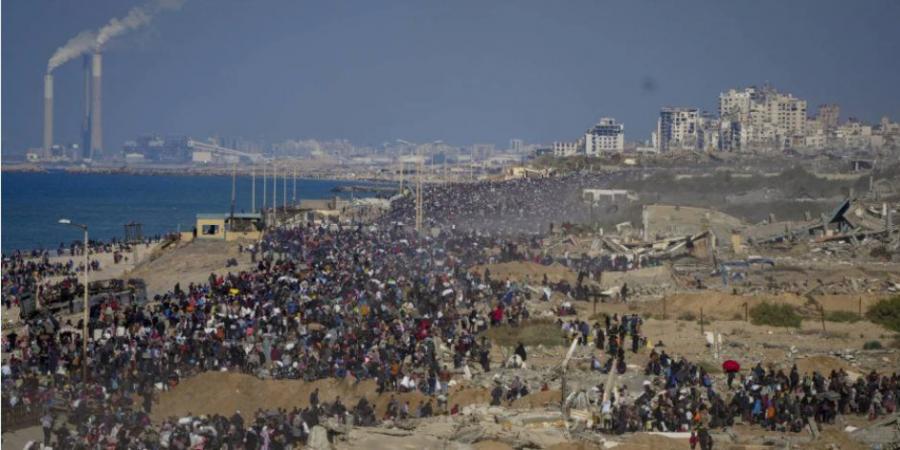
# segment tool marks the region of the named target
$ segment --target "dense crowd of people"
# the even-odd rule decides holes
[[[20,252],[2,259],[2,288],[3,306],[7,312],[14,306],[18,307],[25,296],[36,296],[39,289],[45,292],[54,289],[63,284],[71,284],[85,268],[83,262],[77,262],[71,259],[64,261],[57,260],[53,261],[45,254],[35,258],[25,257]],[[98,260],[91,260],[89,271],[101,271],[101,265]]]
[[[541,178],[522,178],[499,182],[467,183],[443,185],[427,185],[423,187],[423,200],[424,217],[434,223],[469,230],[506,234],[545,234],[553,227],[569,226],[564,224],[590,223],[598,219],[622,221],[624,210],[615,204],[593,205],[582,197],[583,190],[605,186],[610,183],[609,176],[595,173],[572,173],[567,175]],[[400,201],[391,211],[391,216],[399,220],[407,220],[414,216],[415,203],[412,195]]]
[[[90,311],[87,352],[83,352],[80,335],[83,324],[45,314],[32,317],[21,330],[4,335],[2,395],[4,418],[37,418],[45,433],[44,442],[66,448],[273,448],[294,448],[308,438],[311,428],[326,418],[370,426],[386,418],[427,417],[434,414],[459,412],[446,404],[451,379],[459,370],[491,372],[490,343],[481,334],[491,326],[517,326],[530,318],[529,304],[542,299],[516,283],[469,270],[475,265],[513,260],[542,261],[540,228],[529,221],[529,213],[513,200],[490,202],[494,183],[429,189],[428,204],[432,212],[442,211],[428,223],[436,230],[420,234],[408,227],[412,213],[406,199],[382,220],[373,224],[313,224],[273,229],[253,248],[255,264],[251,270],[210,276],[206,283],[179,285],[145,305],[121,304],[112,298]],[[620,389],[596,400],[602,430],[617,433],[642,430],[697,430],[701,445],[711,445],[706,427],[721,427],[739,419],[773,429],[793,430],[810,417],[826,423],[836,414],[859,413],[875,416],[895,410],[899,377],[873,373],[852,383],[846,374],[787,376],[756,368],[734,385],[718,386],[704,369],[685,360],[671,358],[658,346],[649,351],[639,315],[611,316],[600,322],[559,318],[560,333],[597,348],[592,370],[625,374],[627,353],[651,352],[645,374],[653,379],[635,399]],[[204,371],[237,371],[265,378],[316,380],[326,378],[372,379],[381,393],[417,391],[436,399],[414,406],[391,400],[387,414],[379,418],[366,398],[349,407],[337,399],[311,398],[306,409],[255,412],[252,416],[195,416],[152,423],[154,397],[188,377]],[[461,196],[508,218],[497,223],[504,233],[486,234],[460,225],[472,211]],[[491,390],[492,402],[512,401],[538,388],[518,378]],[[28,273],[31,262],[15,258],[9,265],[4,261],[4,284]],[[537,188],[530,179],[503,184],[502,188],[528,195]],[[519,345],[515,353],[521,364],[527,360],[526,347]],[[601,259],[599,268],[585,262],[582,272],[607,268]]]
[[[22,298],[29,295],[35,297],[41,290],[43,300],[48,300],[47,296],[57,295],[61,292],[76,288],[80,289],[78,282],[84,271],[84,242],[74,241],[69,244],[60,243],[55,251],[40,249],[28,251],[16,250],[2,256],[2,301],[6,312],[15,307],[20,307]],[[91,254],[113,254],[112,264],[118,264],[126,260],[135,245],[148,246],[163,239],[162,234],[145,238],[140,244],[129,244],[115,238],[108,241],[90,240],[88,247]],[[100,259],[89,259],[89,272],[99,272],[103,269]]]
[[[91,423],[101,427],[102,421],[91,422],[99,406],[110,407],[115,415],[129,409],[135,396],[151,399],[153,391],[176,385],[181,378],[206,370],[236,370],[267,377],[313,380],[328,377],[375,378],[380,391],[418,390],[431,396],[447,392],[449,360],[456,369],[470,359],[489,371],[489,347],[475,337],[487,324],[516,324],[528,317],[524,293],[509,283],[464,270],[469,266],[487,261],[477,246],[502,245],[506,242],[468,233],[421,237],[404,227],[311,226],[274,230],[258,245],[264,255],[252,271],[210,277],[207,283],[176,288],[147,305],[119,305],[114,300],[91,310],[87,362],[79,344],[81,323],[62,322],[51,316],[40,316],[28,322],[23,332],[6,336],[5,350],[10,356],[4,365],[4,401],[11,411],[35,411],[57,405],[70,406],[75,423]],[[145,413],[152,411],[152,400],[144,401]]]
[[[897,411],[897,397],[900,392],[900,377],[896,374],[880,374],[874,371],[854,379],[841,369],[826,375],[817,372],[800,375],[795,365],[788,376],[783,371],[765,370],[759,364],[734,385],[731,376],[725,386],[719,386],[705,369],[682,358],[676,359],[653,349],[645,373],[653,379],[644,382],[643,391],[631,398],[626,391],[605,400],[600,406],[602,417],[599,427],[604,431],[618,433],[641,431],[686,431],[721,428],[739,422],[758,425],[768,430],[783,432],[801,432],[812,422],[819,424],[834,423],[837,416],[853,414],[867,416],[872,419]]]

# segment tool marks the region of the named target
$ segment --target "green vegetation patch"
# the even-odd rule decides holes
[[[854,323],[862,319],[857,313],[849,311],[831,311],[825,313],[825,320],[833,322],[843,322]]]
[[[776,304],[764,302],[752,307],[749,312],[751,322],[755,325],[800,328],[802,320],[795,307],[785,304]]]
[[[890,298],[881,300],[871,307],[866,313],[866,317],[872,322],[894,331],[900,331],[900,296],[895,296]]]
[[[512,347],[521,342],[526,346],[531,346],[542,345],[546,347],[553,346],[563,346],[567,345],[564,335],[560,327],[550,320],[531,320],[514,327],[506,325],[489,328],[484,334],[489,339],[496,344],[501,346]]]

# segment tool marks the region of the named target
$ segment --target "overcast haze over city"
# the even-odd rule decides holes
[[[711,2],[623,1],[490,1],[328,2],[217,0],[188,0],[180,10],[161,13],[150,25],[117,41],[105,52],[103,90],[105,131],[109,149],[118,149],[124,141],[142,133],[240,136],[272,142],[289,138],[349,139],[355,143],[374,145],[398,138],[421,141],[439,139],[454,143],[490,142],[504,145],[513,136],[531,142],[548,142],[576,135],[602,116],[613,116],[625,124],[626,140],[647,140],[663,105],[694,106],[714,112],[720,91],[765,82],[807,99],[811,106],[827,102],[840,103],[843,114],[874,122],[883,115],[900,117],[900,1]],[[20,0],[3,2],[2,21],[3,151],[19,153],[41,144],[42,78],[51,53],[82,29],[95,29],[140,2],[117,0]],[[81,123],[82,63],[77,58],[56,70],[56,142],[78,142]]]

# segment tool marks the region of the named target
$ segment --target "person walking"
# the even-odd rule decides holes
[[[50,447],[51,436],[54,419],[49,410],[47,410],[40,420],[42,428],[43,434],[43,447]]]
[[[713,439],[708,430],[704,427],[699,430],[698,435],[698,439],[701,450],[713,450]]]

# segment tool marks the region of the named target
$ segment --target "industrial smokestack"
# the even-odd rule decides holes
[[[91,93],[91,85],[92,81],[91,68],[92,63],[90,54],[83,55],[84,88],[83,97],[83,116],[81,132],[80,153],[77,158],[88,158],[91,140],[91,104],[92,100]]]
[[[102,122],[101,88],[102,66],[102,58],[100,53],[94,53],[92,56],[92,71],[90,124],[90,147],[88,155],[92,159],[99,157],[103,149]]]
[[[148,24],[157,14],[165,10],[177,10],[182,6],[185,0],[152,0],[145,4],[133,7],[126,16],[119,18],[115,17],[97,31],[85,30],[68,40],[63,46],[58,48],[48,61],[47,72],[49,73],[59,66],[81,55],[102,51],[107,43],[113,38]]]
[[[53,76],[49,73],[44,76],[44,110],[43,133],[43,148],[45,157],[51,157],[51,148],[53,144]]]

